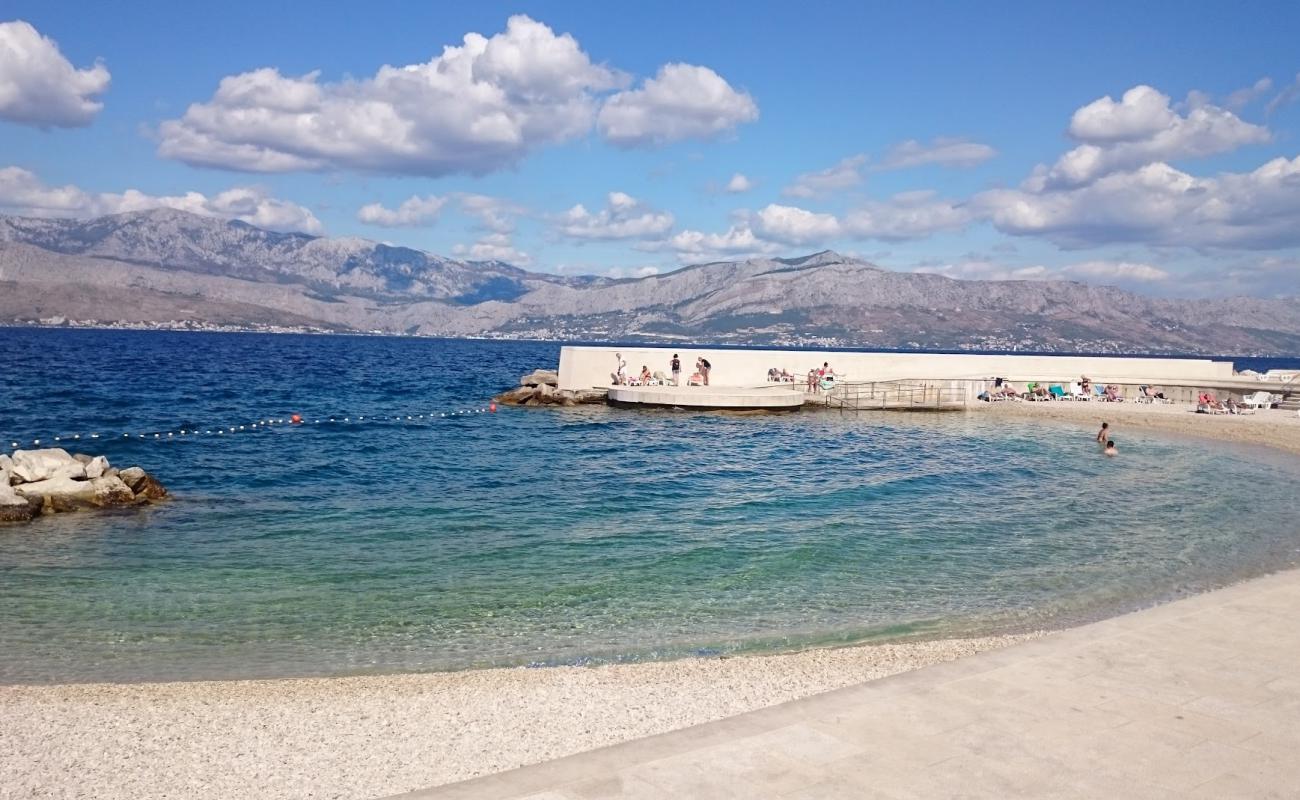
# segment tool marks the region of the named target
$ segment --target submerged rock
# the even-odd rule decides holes
[[[32,501],[19,495],[8,483],[9,473],[7,469],[0,468],[0,498],[0,522],[24,522],[30,520],[40,512],[40,503]]]

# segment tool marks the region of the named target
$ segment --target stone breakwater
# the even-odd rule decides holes
[[[559,380],[557,371],[538,369],[521,377],[519,386],[503,393],[494,398],[494,402],[507,405],[520,405],[525,406],[548,405],[573,406],[586,403],[605,403],[606,392],[602,390],[560,390],[558,386]]]
[[[167,490],[141,467],[113,468],[105,457],[69,453],[62,449],[50,448],[35,450],[17,450],[11,455],[0,454],[0,523],[28,521],[41,514],[120,507],[155,502],[167,497]]]

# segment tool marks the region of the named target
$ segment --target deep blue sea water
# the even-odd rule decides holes
[[[1105,460],[1087,430],[989,420],[966,414],[804,414],[761,418],[600,408],[476,410],[528,370],[558,363],[556,344],[388,338],[0,329],[0,445],[81,434],[70,449],[106,454],[117,465],[139,464],[157,475],[175,494],[167,504],[109,514],[58,515],[0,529],[0,682],[181,679],[346,674],[664,658],[866,640],[978,633],[1067,624],[1295,564],[1300,557],[1294,500],[1300,487],[1298,459],[1265,451],[1117,430],[1123,456]],[[294,413],[309,420],[302,426],[247,427]],[[166,438],[166,432],[233,428],[225,434]],[[1238,369],[1290,365],[1238,359]]]

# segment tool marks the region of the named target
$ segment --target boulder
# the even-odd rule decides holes
[[[35,516],[40,513],[41,505],[39,501],[33,501],[19,495],[15,491],[6,481],[0,482],[0,523],[29,521]],[[8,474],[7,469],[0,469],[0,474],[7,478]]]
[[[164,499],[168,494],[166,489],[155,479],[146,472],[144,477],[130,487],[134,494],[136,502],[155,501]]]
[[[558,373],[553,370],[536,369],[533,373],[523,376],[520,381],[521,386],[538,386],[543,385],[558,386]]]
[[[42,508],[47,511],[58,512],[127,505],[135,502],[135,493],[119,478],[100,477],[92,480],[77,480],[64,476],[60,476],[22,484],[14,488],[17,494],[29,499],[39,498]]]
[[[104,476],[109,468],[109,462],[105,456],[102,455],[93,457],[90,461],[84,463],[85,472],[87,479],[94,479]]]
[[[118,476],[135,495],[137,501],[151,501],[160,500],[166,497],[168,492],[158,481],[141,468],[137,467],[130,467],[119,471]]]
[[[119,470],[118,476],[128,487],[132,487],[143,480],[146,476],[145,470],[137,466],[133,466]]]
[[[93,459],[93,457],[87,454],[77,453],[72,456],[74,460],[84,465],[89,464]]]
[[[556,388],[550,384],[538,384],[534,390],[534,399],[540,400],[547,403],[557,392]]]
[[[12,474],[24,483],[36,482],[59,477],[65,477],[73,479],[82,479],[86,477],[85,466],[61,448],[49,448],[38,450],[18,450],[14,452]]]
[[[532,397],[534,392],[534,388],[522,386],[503,393],[496,398],[496,401],[505,404],[520,404]]]

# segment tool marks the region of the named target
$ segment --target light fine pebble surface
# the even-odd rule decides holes
[[[823,649],[776,655],[584,667],[520,668],[409,675],[255,681],[0,686],[0,798],[373,798],[513,768],[635,738],[673,730],[1035,638],[1041,634],[1020,635]]]
[[[1092,425],[1106,420],[1115,431],[1116,444],[1122,443],[1122,427],[1148,429],[1251,445],[1262,445],[1292,453],[1300,453],[1300,417],[1293,411],[1270,409],[1242,415],[1221,414],[1217,415],[1197,414],[1188,404],[1140,404],[1132,402],[1110,403],[1095,401],[1074,402],[1066,401],[1002,401],[991,403],[980,403],[973,408],[979,412],[1023,419],[1034,419],[1050,422]]]

